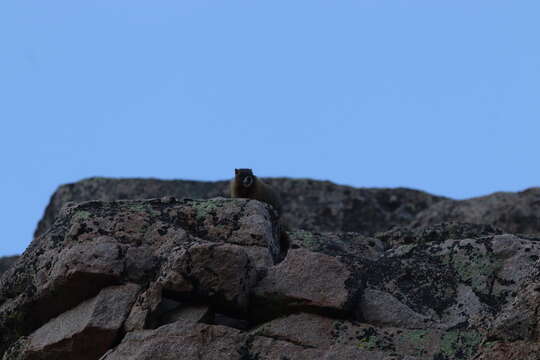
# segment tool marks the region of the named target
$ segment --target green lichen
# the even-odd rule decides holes
[[[319,245],[317,240],[315,236],[311,232],[303,230],[293,231],[292,236],[305,247],[308,248],[315,248]]]
[[[367,335],[359,339],[358,347],[363,350],[377,350],[378,348],[378,344],[379,340],[377,335],[378,334],[374,333],[373,334]]]
[[[360,340],[358,344],[358,347],[363,350],[367,350],[369,351],[378,349],[377,348],[377,344],[376,337],[373,336],[361,339]]]
[[[196,217],[198,221],[202,221],[203,220],[210,215],[216,213],[217,209],[221,207],[221,203],[216,200],[214,200],[210,199],[212,200],[207,200],[199,202],[194,202],[193,205],[196,211]]]
[[[446,356],[449,356],[455,353],[455,347],[458,342],[459,336],[460,335],[456,332],[448,332],[447,334],[443,335],[442,339],[441,337],[440,353]]]
[[[427,331],[423,330],[411,330],[406,332],[405,332],[403,336],[405,338],[409,341],[413,343],[418,343],[422,342],[427,333]]]
[[[426,354],[427,340],[428,331],[424,330],[409,330],[405,332],[401,335],[400,343],[409,344],[412,351],[411,355],[417,356],[421,356]]]
[[[140,203],[135,203],[133,204],[129,204],[128,207],[130,210],[144,212],[147,210],[147,207],[144,205]]]
[[[160,212],[152,208],[152,206],[148,204],[138,203],[133,203],[128,205],[128,208],[133,211],[142,212],[147,212],[155,216],[161,215],[160,214]]]
[[[476,331],[449,331],[441,337],[440,354],[446,359],[468,359],[476,352],[483,337]]]
[[[488,288],[489,282],[487,279],[495,275],[501,268],[502,264],[489,256],[489,254],[482,254],[476,251],[474,253],[468,254],[456,254],[453,260],[453,264],[463,283],[469,283],[474,290],[484,293],[490,292]]]
[[[76,220],[84,220],[88,219],[91,215],[91,213],[87,211],[81,210],[79,211],[78,211],[73,215],[73,219]]]

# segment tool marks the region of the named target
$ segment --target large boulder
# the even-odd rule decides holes
[[[30,359],[59,358],[67,360],[71,359],[75,360],[96,359],[114,345],[122,330],[122,325],[126,318],[129,310],[135,299],[140,286],[133,284],[125,284],[127,285],[106,287],[94,297],[59,315],[39,328],[26,338],[19,338],[16,348],[17,354],[23,354],[23,358]]]
[[[252,297],[253,301],[252,316],[257,322],[278,317],[296,311],[311,311],[328,315],[354,319],[356,309],[363,290],[369,263],[379,258],[382,254],[384,246],[379,240],[353,233],[331,234],[310,233],[305,231],[297,231],[289,234],[289,250],[287,256],[283,261],[268,268],[266,276],[260,280],[254,288]]]
[[[138,284],[143,289],[132,309],[131,303],[125,305],[130,326],[135,329],[157,324],[163,316],[185,302],[201,302],[211,305],[213,311],[240,318],[245,317],[249,308],[249,295],[261,271],[285,256],[287,249],[282,245],[272,209],[257,201],[218,199],[206,201],[187,200],[179,201],[172,198],[144,201],[89,202],[65,206],[52,228],[41,237],[36,238],[22,256],[0,279],[0,353],[21,336],[30,336],[30,346],[26,347],[29,358],[36,348],[34,339],[45,337],[35,333],[53,331],[56,325],[48,325],[57,317],[74,318],[66,312],[81,305],[85,301],[99,295],[107,287],[123,284]],[[77,310],[85,314],[90,310]]]
[[[191,322],[181,319],[175,322],[164,325],[156,329],[129,332],[122,340],[120,344],[101,358],[103,360],[151,360],[155,359],[172,360],[180,359],[193,360],[205,359],[210,360],[220,360],[225,359],[242,360],[242,347],[245,340],[244,334],[239,330],[225,326]]]
[[[228,184],[224,181],[218,182],[210,182],[179,180],[144,179],[136,178],[119,179],[99,177],[94,177],[73,183],[62,185],[53,193],[43,216],[39,222],[33,237],[41,235],[52,226],[62,207],[69,202],[74,202],[78,203],[93,200],[111,201],[116,200],[129,200],[159,198],[166,196],[173,196],[179,199],[187,197],[195,199],[215,197],[224,194]]]

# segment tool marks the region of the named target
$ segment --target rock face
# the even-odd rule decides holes
[[[0,257],[0,275],[5,271],[17,260],[18,256],[8,256],[4,257]]]
[[[88,202],[64,207],[52,228],[41,237],[36,238],[22,256],[0,279],[0,351],[4,352],[17,339],[5,357],[27,359],[78,358],[98,358],[110,347],[125,330],[138,331],[158,326],[168,319],[184,318],[180,312],[186,304],[206,304],[209,308],[208,321],[214,321],[215,313],[224,314],[239,323],[247,321],[250,310],[250,294],[260,276],[268,267],[284,258],[288,249],[281,242],[273,211],[258,201],[219,199],[204,201],[165,198],[145,201]],[[88,344],[98,344],[93,349],[102,350],[100,354],[87,352]]]
[[[389,189],[379,188],[368,189],[337,185],[327,181],[318,181],[307,179],[265,178],[264,180],[279,192],[283,200],[285,221],[291,228],[319,232],[357,232],[368,236],[388,230],[394,226],[408,226],[414,228],[420,228],[450,221],[464,223],[489,225],[509,233],[540,233],[540,188],[533,188],[517,193],[495,193],[491,195],[465,200],[454,200],[404,188]],[[74,183],[61,186],[54,194],[35,232],[36,238],[50,227],[63,205],[69,202],[80,202],[94,200],[117,200],[159,198],[165,196],[173,196],[177,198],[207,199],[219,196],[228,196],[228,181],[209,182],[176,180],[91,178]]]
[[[63,205],[69,202],[83,202],[93,200],[103,200],[107,201],[118,200],[130,200],[156,198],[160,198],[164,196],[173,196],[179,199],[187,197],[197,199],[215,197],[221,195],[225,192],[227,185],[226,181],[216,182],[208,182],[173,180],[143,179],[124,179],[100,178],[96,177],[60,186],[52,196],[43,216],[36,229],[34,236],[39,236],[52,226]]]
[[[284,216],[290,227],[312,231],[357,232],[368,235],[385,230],[390,226],[410,224],[419,212],[444,199],[419,191],[407,189],[361,189],[345,186],[340,186],[327,181],[317,181],[305,179],[270,178],[263,180],[280,192],[284,205]],[[165,196],[172,196],[178,198],[206,199],[221,196],[228,196],[228,181],[208,182],[173,180],[92,178],[75,183],[61,186],[53,195],[42,219],[39,223],[35,233],[36,238],[52,225],[62,206],[68,202],[80,202],[94,200],[117,200],[159,198]]]
[[[368,360],[537,359],[540,349],[538,330],[540,295],[540,243],[535,224],[536,188],[517,194],[496,194],[490,199],[448,200],[409,190],[362,190],[303,180],[272,179],[285,195],[301,199],[285,205],[285,220],[278,219],[271,206],[252,200],[216,198],[205,200],[177,199],[170,197],[142,200],[115,200],[115,196],[134,197],[136,187],[142,196],[167,194],[158,180],[125,180],[94,179],[61,188],[54,196],[42,225],[41,233],[0,279],[0,356],[3,360],[42,359],[227,359],[363,359]],[[203,197],[225,182],[206,187],[196,183],[193,192]],[[113,197],[106,200],[79,202],[84,196]],[[353,211],[355,201],[361,201],[367,209]],[[282,220],[287,222],[289,231],[283,232]],[[354,201],[344,201],[346,190]],[[356,226],[360,232],[343,231]],[[340,231],[322,231],[333,226]]]

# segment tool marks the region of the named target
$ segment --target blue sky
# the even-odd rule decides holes
[[[538,42],[540,3],[533,1],[193,1],[13,1],[0,2],[0,147],[2,163],[0,255],[19,253],[25,249],[51,195],[58,185],[93,176],[175,178],[206,180],[230,178],[235,167],[252,167],[261,176],[311,177],[361,187],[410,187],[455,198],[465,198],[500,191],[516,191],[539,184],[540,47]]]

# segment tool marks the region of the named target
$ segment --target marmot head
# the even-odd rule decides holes
[[[235,181],[237,184],[241,184],[243,188],[249,189],[250,188],[255,184],[255,177],[253,174],[252,169],[235,169]]]

